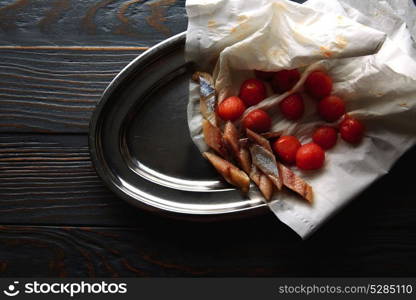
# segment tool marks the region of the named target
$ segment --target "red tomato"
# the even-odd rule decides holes
[[[325,73],[321,71],[315,71],[311,73],[310,73],[305,82],[305,89],[308,94],[312,97],[317,99],[321,99],[331,94],[333,83],[332,79]]]
[[[271,72],[255,70],[255,74],[256,78],[267,81],[272,79],[272,78],[275,73],[276,72]]]
[[[239,97],[233,96],[223,100],[219,105],[218,108],[218,113],[220,117],[224,120],[228,120],[233,121],[239,118],[244,112],[246,108],[245,104],[244,103]]]
[[[362,139],[364,134],[365,128],[363,124],[358,120],[352,117],[346,116],[342,122],[340,123],[339,128],[341,136],[344,140],[350,143],[355,144],[359,143]]]
[[[245,103],[248,106],[256,105],[257,104],[267,97],[266,87],[262,81],[252,78],[254,79],[249,79],[243,82],[241,86],[239,96]]]
[[[269,130],[270,130],[271,124],[271,119],[269,115],[264,111],[260,109],[255,109],[246,115],[243,120],[243,124],[245,128],[247,128],[256,132],[265,132]]]
[[[312,137],[313,141],[324,149],[329,149],[333,147],[336,143],[337,139],[337,130],[332,127],[327,126],[323,126],[319,128],[314,132]]]
[[[289,164],[293,164],[295,162],[296,158],[296,154],[298,150],[301,146],[301,144],[298,139],[294,136],[283,136],[276,140],[273,144],[273,148],[274,150],[282,161]]]
[[[300,79],[300,74],[298,70],[297,69],[294,69],[290,70],[282,70],[278,72],[275,73],[272,79],[272,86],[275,92],[278,93],[283,93],[292,89]]]
[[[343,115],[345,114],[345,103],[341,98],[337,96],[332,95],[327,97],[318,102],[317,109],[318,107],[318,113],[325,121],[329,122],[333,122],[337,120]]]
[[[304,102],[302,97],[298,92],[287,97],[280,101],[279,106],[280,110],[286,119],[292,120],[296,120],[302,117],[302,116],[304,112]]]
[[[320,168],[323,166],[325,159],[325,152],[320,146],[315,143],[307,143],[309,144],[302,145],[299,149],[296,155],[296,164],[298,168],[305,170],[315,170]]]

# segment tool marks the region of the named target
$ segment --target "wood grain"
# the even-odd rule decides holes
[[[35,224],[110,225],[124,226],[137,224],[136,219],[144,214],[133,209],[123,201],[115,197],[105,188],[95,172],[90,160],[86,135],[20,135],[10,136],[0,135],[0,224]]]
[[[41,32],[47,32],[51,30],[52,29],[54,24],[56,24],[65,12],[67,10],[71,7],[71,1],[69,0],[57,0],[51,4],[52,7],[46,12],[43,18],[41,18],[38,24],[39,28]]]
[[[288,228],[271,215],[253,219],[215,223],[193,223],[163,218],[134,209],[109,193],[95,174],[88,157],[87,140],[84,135],[2,134],[0,138],[0,224],[10,224],[0,227],[0,255],[4,269],[0,276],[282,276],[390,276],[416,276],[416,204],[413,193],[413,180],[411,176],[399,176],[408,172],[416,162],[416,148],[406,154],[388,175],[375,184],[308,240],[302,241]],[[27,255],[31,251],[36,253],[36,261]]]
[[[186,19],[184,15],[184,1],[76,1],[72,0],[38,1],[18,1],[0,1],[0,71],[0,132],[51,132],[86,133],[91,114],[102,93],[108,84],[123,67],[149,47],[171,35],[183,31],[186,27]]]
[[[89,120],[92,112],[102,93],[108,84],[121,69],[143,51],[131,50],[119,51],[115,49],[104,49],[99,50],[93,49],[83,50],[46,50],[36,49],[30,50],[0,49],[0,55],[2,59],[0,63],[0,132],[30,132],[34,131],[45,132],[87,132]]]
[[[270,216],[259,219],[241,222],[206,224],[190,224],[182,222],[167,222],[163,224],[156,219],[150,219],[138,228],[120,228],[25,226],[0,226],[0,256],[4,266],[1,276],[56,276],[69,277],[82,276],[97,277],[142,276],[336,276],[416,276],[416,267],[415,210],[409,211],[407,217],[403,214],[399,220],[394,209],[392,214],[380,216],[376,214],[369,216],[370,222],[351,214],[342,220],[349,223],[340,225],[340,220],[328,224],[324,231],[319,232],[309,240],[302,242]]]
[[[166,9],[171,5],[175,4],[178,0],[158,0],[160,1],[156,1],[149,3],[149,6],[151,10],[151,14],[146,19],[148,24],[159,31],[166,34],[166,35],[170,35],[171,31],[169,27],[165,25],[166,20],[167,22],[166,13]]]
[[[148,46],[153,45],[171,35],[185,30],[187,22],[184,5],[186,0],[154,0],[150,1],[134,0],[127,1],[123,0],[91,0],[87,1],[67,0],[40,0],[36,1],[18,0],[0,0],[0,45],[32,46],[37,45],[78,46]]]
[[[121,226],[134,226],[152,217],[138,209],[134,209],[123,201],[117,198],[105,187],[100,179],[96,174],[89,157],[88,140],[86,135],[76,134],[0,134],[0,224],[30,224],[41,225],[54,224],[58,225]],[[416,202],[414,201],[412,176],[400,176],[409,172],[411,167],[416,163],[416,149],[413,149],[402,158],[390,173],[375,184],[355,201],[349,215],[355,222],[358,217],[362,217],[364,222],[369,222],[378,214],[380,218],[392,218],[390,214],[395,214],[398,221],[409,216],[409,212],[416,213]],[[375,223],[379,223],[378,219],[374,219]],[[416,216],[413,216],[416,223]]]

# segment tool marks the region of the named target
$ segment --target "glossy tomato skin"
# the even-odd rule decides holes
[[[315,170],[319,169],[323,166],[325,159],[325,153],[323,149],[317,144],[312,142],[301,146],[297,152],[296,157],[296,164],[299,169],[306,170]]]
[[[329,122],[333,122],[337,120],[342,116],[344,115],[346,110],[345,103],[343,99],[337,96],[333,95],[324,98],[318,102],[317,107],[318,113],[325,121]]]
[[[301,144],[298,139],[294,136],[282,136],[273,143],[273,149],[280,159],[284,162],[288,164],[292,164],[295,163],[296,159],[296,154],[299,149],[301,146]]]
[[[252,106],[257,104],[267,97],[267,94],[266,87],[263,82],[257,79],[251,78],[253,79],[248,79],[244,81],[240,88],[239,97],[244,101],[247,106]]]
[[[311,73],[310,73],[305,81],[304,88],[305,86],[305,91],[312,97],[318,100],[328,96],[330,95],[332,91],[333,83],[332,78],[328,76],[325,72],[319,71],[315,71]]]
[[[259,133],[269,131],[271,127],[271,119],[269,115],[264,111],[260,109],[255,109],[249,113],[244,117],[243,122],[244,127]]]
[[[240,117],[244,112],[246,108],[246,105],[239,97],[233,96],[223,100],[219,105],[217,111],[221,119],[228,121],[234,121]]]
[[[299,93],[295,93],[291,95],[290,95],[279,102],[279,109],[286,119],[291,120],[296,120],[300,119],[303,115],[304,111],[304,101],[302,97]]]
[[[346,116],[342,121],[339,126],[340,135],[346,142],[354,144],[358,144],[362,139],[364,134],[365,128],[365,126],[358,120],[352,117],[348,116]]]
[[[271,80],[272,78],[275,73],[276,72],[269,72],[265,71],[255,70],[255,76],[258,80],[259,79],[267,81]]]
[[[313,141],[324,149],[326,150],[331,148],[334,147],[337,141],[337,131],[335,128],[328,126],[323,126],[315,130],[312,137]]]
[[[272,84],[273,90],[277,93],[283,93],[292,89],[300,79],[300,74],[298,70],[297,69],[293,69],[291,70],[282,70],[274,74],[272,80]]]

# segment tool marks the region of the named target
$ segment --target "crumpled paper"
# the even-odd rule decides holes
[[[243,80],[254,76],[252,70],[277,71],[281,69],[299,68],[302,73],[301,79],[293,90],[301,92],[304,80],[312,70],[324,69],[334,80],[333,94],[341,96],[346,102],[348,113],[362,120],[367,129],[363,140],[358,146],[350,145],[339,138],[337,145],[326,153],[326,163],[322,171],[302,172],[293,167],[292,170],[311,184],[314,190],[314,202],[312,206],[290,193],[278,192],[268,204],[277,217],[304,238],[311,234],[330,217],[378,178],[387,173],[397,159],[416,142],[416,127],[413,123],[416,117],[416,52],[412,36],[416,31],[414,17],[416,9],[410,0],[369,1],[349,0],[310,0],[301,5],[283,0],[246,1],[238,0],[187,0],[189,22],[186,46],[186,58],[199,64],[200,69],[213,73],[220,100],[230,95],[236,95]],[[304,143],[310,142],[313,130],[324,122],[316,115],[315,100],[305,97],[305,113],[300,121],[294,122],[283,119],[277,108],[278,102],[289,94],[275,95],[269,97],[249,110],[261,108],[269,112],[273,121],[273,130],[295,135]],[[196,84],[191,83],[188,110],[188,123],[192,138],[201,151],[208,150],[201,134],[202,117],[199,112],[199,91]],[[262,197],[255,187],[248,196],[252,199]]]

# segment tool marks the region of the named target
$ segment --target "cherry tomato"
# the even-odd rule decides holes
[[[345,103],[341,98],[337,96],[332,95],[327,97],[326,97],[319,101],[317,106],[318,110],[318,114],[326,121],[329,122],[333,122],[337,120],[343,115],[345,114]]]
[[[321,99],[331,94],[333,83],[332,79],[325,73],[321,71],[315,71],[311,73],[310,73],[307,78],[305,82],[305,89],[308,94],[312,97],[317,99]]]
[[[218,113],[220,117],[224,120],[228,120],[233,121],[239,118],[244,112],[246,108],[245,104],[244,103],[239,97],[233,96],[223,100],[219,105],[218,108]]]
[[[296,163],[297,167],[303,170],[315,170],[320,168],[323,166],[325,159],[325,152],[320,146],[315,143],[307,143],[309,144],[302,145],[297,152],[296,157]]]
[[[292,89],[300,79],[300,74],[298,70],[297,69],[294,69],[290,70],[282,70],[278,72],[275,73],[272,79],[272,86],[275,92],[278,93],[283,93]]]
[[[273,149],[281,160],[286,163],[291,164],[295,163],[296,158],[296,154],[298,150],[301,146],[301,144],[298,139],[294,136],[283,136],[276,140],[273,144]]]
[[[273,76],[275,73],[276,72],[271,72],[255,70],[255,74],[256,78],[267,81],[271,80]]]
[[[339,127],[340,133],[342,138],[346,141],[350,143],[355,144],[359,143],[362,139],[364,134],[365,128],[363,124],[358,120],[352,117],[348,116],[346,116],[340,124]]]
[[[336,144],[337,138],[337,130],[332,127],[327,126],[323,126],[319,128],[318,128],[313,134],[312,138],[314,142],[326,150],[331,148]]]
[[[257,104],[267,97],[266,87],[262,81],[252,78],[254,79],[249,79],[243,82],[243,83],[240,88],[240,91],[239,96],[245,103],[248,106],[256,105]]]
[[[304,112],[304,102],[302,97],[299,93],[295,93],[295,94],[290,95],[282,100],[280,101],[279,106],[280,110],[286,119],[292,120],[296,120],[302,117],[302,116]]]
[[[243,122],[244,127],[259,133],[260,132],[266,132],[266,131],[270,130],[271,124],[271,119],[269,115],[264,111],[260,109],[255,109],[249,113],[244,117]]]

